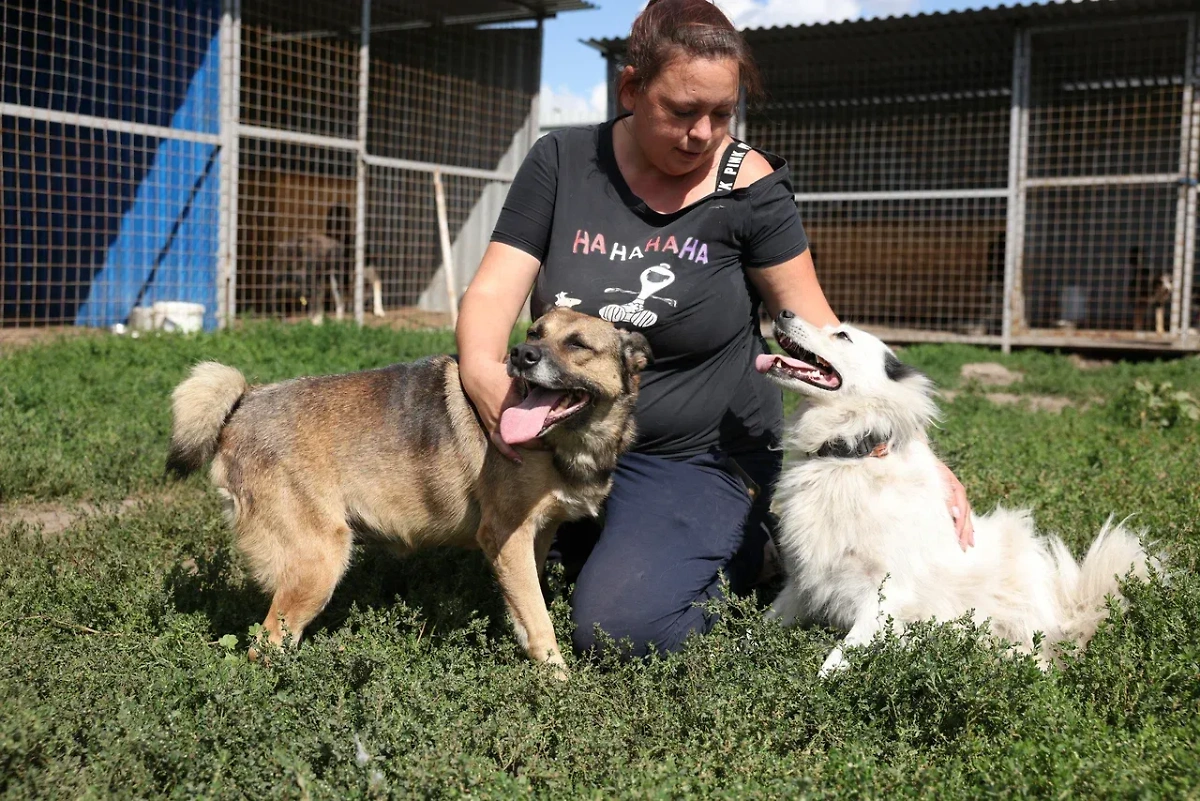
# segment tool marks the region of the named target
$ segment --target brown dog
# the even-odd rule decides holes
[[[480,546],[492,566],[521,644],[533,659],[564,665],[538,581],[550,543],[559,523],[597,514],[608,493],[617,459],[633,442],[638,375],[652,357],[644,336],[620,331],[606,321],[558,308],[531,325],[526,342],[511,349],[508,370],[525,390],[525,401],[503,413],[500,434],[514,446],[538,437],[547,449],[524,451],[522,466],[511,463],[493,448],[460,384],[457,361],[448,355],[346,375],[302,378],[250,389],[238,370],[212,362],[199,365],[173,393],[174,424],[168,467],[180,474],[191,473],[213,457],[211,479],[225,500],[239,543],[259,584],[274,597],[263,627],[271,643],[282,644],[286,628],[296,639],[327,603],[347,567],[356,537],[383,542],[403,554],[428,545]]]
[[[1147,330],[1147,320],[1153,320],[1153,330],[1160,335],[1167,333],[1166,315],[1169,313],[1174,289],[1170,270],[1155,269],[1153,265],[1140,263],[1140,249],[1134,245],[1129,252],[1130,285],[1129,289],[1133,311],[1133,326],[1135,331]]]

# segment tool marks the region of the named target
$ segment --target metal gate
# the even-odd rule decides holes
[[[1102,339],[1108,344],[1186,347],[1195,334],[1194,278],[1196,233],[1195,16],[1174,15],[1110,23],[1030,28],[1018,35],[1015,70],[1020,101],[1013,104],[1017,149],[1008,241],[1021,244],[1009,251],[1007,343],[1034,344]]]

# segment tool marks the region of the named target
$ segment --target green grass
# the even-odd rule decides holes
[[[92,516],[53,536],[17,524],[0,533],[0,796],[16,798],[85,797],[720,797],[883,796],[1196,797],[1200,792],[1200,580],[1197,576],[1200,469],[1200,426],[1181,416],[1169,426],[1137,425],[1135,381],[1167,382],[1200,398],[1200,359],[1126,363],[1082,373],[1058,355],[1024,351],[1008,357],[973,347],[906,347],[904,357],[959,393],[935,434],[938,447],[982,511],[999,502],[1033,507],[1040,523],[1080,549],[1112,510],[1150,528],[1172,555],[1172,582],[1129,587],[1130,606],[1115,612],[1086,654],[1045,676],[1028,661],[981,648],[969,626],[920,626],[905,647],[887,640],[864,649],[853,670],[824,683],[814,673],[837,635],[823,630],[786,630],[760,620],[758,597],[728,604],[718,629],[670,658],[628,665],[572,661],[572,680],[561,686],[521,655],[481,556],[433,550],[402,561],[363,550],[309,639],[265,668],[245,659],[250,627],[265,613],[266,601],[249,582],[203,475],[163,493],[169,391],[197,359],[216,358],[241,367],[253,381],[373,366],[453,347],[449,335],[261,324],[237,333],[187,338],[86,338],[18,351],[0,359],[0,499],[7,503],[145,498],[135,509]],[[994,359],[1027,374],[1015,392],[1066,395],[1092,404],[1057,416],[994,405],[956,379],[961,363]],[[568,588],[559,587],[551,610],[561,639],[569,637]]]

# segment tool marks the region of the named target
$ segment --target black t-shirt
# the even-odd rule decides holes
[[[633,194],[617,167],[612,144],[613,121],[596,126],[560,130],[544,136],[531,149],[514,180],[491,238],[534,255],[542,264],[533,291],[531,309],[534,319],[555,306],[566,306],[645,334],[653,350],[654,364],[643,374],[637,410],[638,452],[685,459],[718,446],[730,455],[758,449],[778,440],[782,425],[782,392],[754,369],[755,356],[768,351],[757,321],[758,298],[744,270],[774,266],[801,254],[809,245],[797,211],[786,162],[773,154],[762,153],[775,171],[747,187],[734,190],[723,166],[715,192],[675,213],[659,214]],[[738,142],[731,155],[733,175],[749,147]]]

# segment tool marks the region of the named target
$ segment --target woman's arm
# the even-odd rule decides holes
[[[830,306],[819,283],[810,250],[806,248],[801,254],[781,264],[767,268],[747,270],[752,283],[758,291],[773,320],[783,308],[790,310],[806,321],[816,326],[839,325],[840,322]]]
[[[513,246],[493,241],[487,249],[477,272],[463,296],[456,331],[460,376],[465,392],[475,406],[495,447],[507,457],[519,462],[519,455],[499,437],[498,426],[502,411],[517,400],[505,364],[511,332],[536,278],[541,263],[535,257]]]

